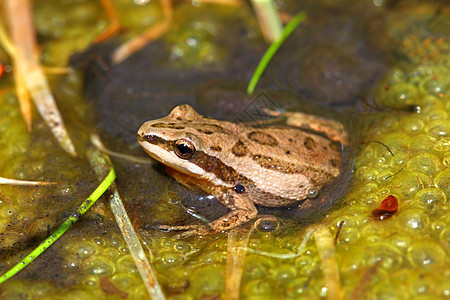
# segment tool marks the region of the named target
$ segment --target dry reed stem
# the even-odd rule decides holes
[[[231,230],[228,234],[227,254],[226,277],[225,290],[226,298],[230,300],[235,300],[239,299],[240,293],[240,289],[242,278],[243,270],[245,259],[247,252],[246,247],[247,249],[248,241],[250,236],[253,231],[253,226],[250,228],[238,228]]]
[[[74,157],[76,154],[75,148],[68,134],[59,111],[44,74],[38,60],[38,54],[32,17],[31,5],[29,0],[5,0],[4,4],[9,23],[12,41],[16,52],[12,56],[19,75],[16,75],[21,77],[36,106],[38,111],[63,149]]]
[[[98,43],[107,39],[117,33],[120,29],[120,22],[117,13],[111,0],[100,0],[106,14],[111,23],[110,24],[106,30],[104,31],[94,39],[94,43]]]
[[[166,33],[171,23],[173,15],[173,11],[172,7],[171,0],[160,0],[163,16],[163,20],[160,22],[152,26],[145,31],[139,36],[123,44],[118,48],[114,52],[112,58],[114,64],[120,63],[128,57],[143,47],[148,43],[155,40],[161,36]]]
[[[256,15],[263,35],[266,41],[270,44],[276,41],[281,37],[283,30],[283,25],[277,10],[274,5],[272,0],[250,0],[254,9]]]
[[[321,260],[321,265],[323,273],[324,279],[325,284],[328,290],[327,293],[327,298],[331,300],[340,300],[340,277],[338,265],[336,259],[334,240],[328,228],[321,226],[320,224],[314,232],[314,236],[319,256]]]

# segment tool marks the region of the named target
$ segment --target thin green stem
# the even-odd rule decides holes
[[[80,206],[74,214],[66,219],[66,221],[51,235],[46,239],[35,249],[22,260],[12,268],[4,274],[0,276],[0,284],[4,282],[9,279],[20,271],[32,262],[36,258],[47,249],[67,231],[72,225],[78,221],[81,216],[85,214],[90,207],[98,200],[114,181],[116,177],[115,171],[112,167],[109,173],[99,186],[95,190]]]
[[[292,19],[285,27],[281,36],[278,40],[271,44],[265,53],[257,67],[251,79],[247,89],[247,94],[252,95],[258,83],[261,76],[265,70],[267,66],[275,54],[287,38],[293,31],[306,17],[306,13],[302,11],[292,18]]]

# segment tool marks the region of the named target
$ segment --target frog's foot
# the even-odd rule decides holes
[[[206,225],[187,225],[181,226],[161,225],[157,225],[156,228],[163,231],[185,231],[174,236],[175,239],[186,238],[192,236],[196,236],[207,235],[212,234],[216,232],[215,230]]]
[[[322,133],[332,140],[340,143],[346,145],[348,144],[348,135],[343,125],[339,121],[325,118],[321,116],[308,114],[300,112],[284,112],[274,111],[267,108],[263,111],[270,116],[275,117],[278,119],[282,118],[286,118],[286,124],[290,126]]]

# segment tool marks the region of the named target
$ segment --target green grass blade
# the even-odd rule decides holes
[[[252,95],[258,83],[261,76],[269,63],[275,54],[287,38],[300,23],[303,22],[306,17],[306,13],[302,11],[293,17],[293,18],[285,27],[281,36],[278,40],[271,44],[265,53],[257,67],[251,79],[247,89],[247,94]]]
[[[82,215],[86,213],[88,209],[92,206],[109,187],[114,181],[116,177],[115,171],[112,167],[109,173],[99,186],[95,190],[79,207],[74,215],[67,218],[65,222],[51,235],[46,239],[35,249],[29,254],[25,258],[4,274],[0,278],[0,284],[4,282],[9,279],[23,269],[42,253],[47,249],[67,231],[73,224],[77,222]]]

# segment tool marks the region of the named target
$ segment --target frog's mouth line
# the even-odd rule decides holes
[[[185,174],[188,175],[199,178],[217,186],[227,186],[231,185],[218,178],[214,173],[205,171],[205,170],[188,160],[181,159],[173,152],[173,141],[167,140],[155,135],[138,135],[138,141],[141,146],[151,157],[169,167]]]

